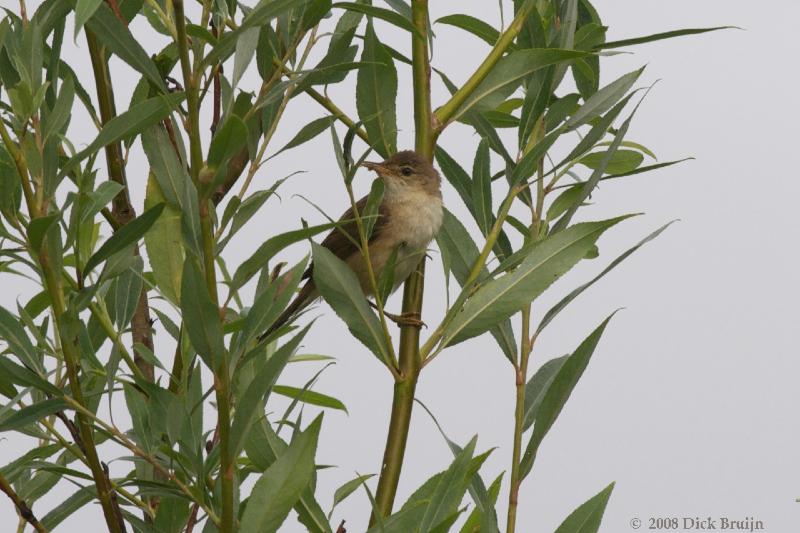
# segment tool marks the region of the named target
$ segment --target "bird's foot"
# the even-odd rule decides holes
[[[427,326],[420,318],[419,313],[411,312],[398,315],[390,313],[384,311],[384,315],[391,320],[400,326],[410,326],[418,328],[427,327]]]

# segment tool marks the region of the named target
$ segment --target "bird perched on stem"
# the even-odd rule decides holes
[[[410,150],[396,153],[381,163],[365,162],[362,166],[376,172],[384,182],[384,193],[373,229],[368,241],[368,249],[373,272],[377,277],[397,249],[392,292],[403,283],[416,268],[442,223],[441,177],[431,163],[415,152]],[[363,291],[369,297],[375,295],[364,256],[358,245],[360,240],[355,216],[351,207],[341,216],[339,225],[328,234],[321,244],[349,266],[354,271]],[[320,296],[313,282],[313,262],[302,276],[307,280],[295,298],[262,338],[279,328]],[[386,316],[398,322],[420,325],[419,317],[395,316],[387,313]],[[360,216],[363,216],[367,201],[366,195],[355,204]]]

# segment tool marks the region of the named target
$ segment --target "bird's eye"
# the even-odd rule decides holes
[[[411,168],[407,166],[403,167],[402,166],[401,173],[405,176],[410,176],[413,172]]]

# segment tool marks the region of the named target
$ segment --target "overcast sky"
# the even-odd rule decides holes
[[[748,2],[741,0],[595,0],[611,40],[688,27],[735,25],[744,28],[645,45],[603,61],[603,84],[646,63],[642,86],[661,80],[648,95],[627,137],[651,148],[661,161],[695,157],[683,165],[603,185],[580,217],[593,221],[626,213],[646,213],[614,228],[599,241],[600,258],[582,263],[533,306],[535,319],[574,286],[589,279],[620,253],[665,222],[680,218],[666,233],[634,255],[562,313],[537,342],[532,367],[571,351],[613,310],[624,307],[611,322],[585,374],[541,448],[532,475],[522,486],[518,532],[551,532],[576,507],[612,481],[617,481],[601,530],[606,533],[630,532],[631,519],[657,517],[755,517],[772,533],[795,531],[800,523],[797,413],[800,367],[796,340],[799,312],[797,195],[800,191],[796,168],[798,108],[796,104],[799,3],[790,1]],[[314,313],[321,315],[301,351],[334,355],[339,363],[324,372],[316,388],[343,400],[350,413],[327,412],[317,462],[338,467],[320,472],[317,495],[327,510],[334,489],[357,473],[376,473],[380,466],[391,397],[391,377],[361,344],[351,341],[342,323],[325,304]],[[478,433],[478,450],[495,449],[481,471],[487,483],[509,468],[515,375],[488,335],[448,350],[424,370],[417,395],[436,415],[451,439],[463,444]],[[253,189],[263,189],[290,172],[306,170],[282,187],[282,202],[272,202],[225,253],[229,265],[237,265],[271,234],[299,227],[301,215],[314,223],[323,219],[296,194],[301,194],[336,216],[347,203],[327,134],[276,158],[257,174]],[[416,408],[397,503],[401,503],[415,487],[451,462],[451,454],[427,414]],[[433,62],[456,82],[465,80],[488,49],[480,40],[437,24]],[[293,100],[272,147],[279,147],[302,126],[325,111],[303,95]],[[432,252],[423,319],[435,325],[445,306],[440,256]],[[460,10],[495,24],[500,20],[496,1],[464,0],[460,2],[431,2],[432,19]],[[399,147],[413,146],[410,69],[400,65]],[[440,142],[469,169],[478,139],[466,128],[452,127]],[[335,522],[346,518],[349,532],[363,531],[370,507],[365,494],[357,493],[336,509]],[[82,36],[75,45],[67,38],[65,58],[89,84],[90,69]],[[329,90],[332,98],[354,116],[354,78]],[[58,530],[87,532],[87,522],[101,517],[98,508],[84,508]],[[113,72],[123,108],[136,78],[116,61]],[[318,368],[294,364],[280,382],[300,384]],[[0,444],[4,459],[21,453],[27,444],[8,433]],[[28,297],[6,276],[3,305]],[[467,216],[455,192],[445,184],[444,201],[451,211]],[[407,34],[384,30],[382,40],[407,50]],[[65,494],[57,490],[35,506],[40,516]],[[134,154],[128,175],[146,176],[144,159]],[[70,132],[90,139],[90,125],[76,117]],[[0,524],[16,521],[10,502],[1,501]],[[367,191],[371,177],[365,171],[355,180],[359,191]],[[504,484],[498,507],[504,524],[508,488]],[[308,250],[301,245],[290,249],[287,260],[301,258]],[[132,186],[137,207],[141,211],[142,181]],[[292,515],[281,531],[303,531]],[[434,86],[434,105],[444,102],[445,88]],[[399,313],[399,296],[394,296],[388,309]]]

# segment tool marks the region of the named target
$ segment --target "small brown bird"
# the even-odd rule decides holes
[[[384,180],[384,193],[372,233],[368,241],[370,258],[374,274],[378,276],[391,257],[393,251],[397,248],[393,291],[402,284],[416,268],[442,223],[442,212],[441,179],[435,168],[419,154],[410,150],[396,153],[381,163],[366,162],[361,165],[374,171]],[[352,208],[346,211],[340,218],[341,225],[329,233],[321,244],[351,267],[355,273],[366,296],[374,296],[364,256],[355,243],[360,242]],[[312,277],[313,262],[303,275],[306,282],[295,299],[262,337],[276,330],[319,297]],[[359,214],[363,214],[368,197],[363,197],[356,204]]]

